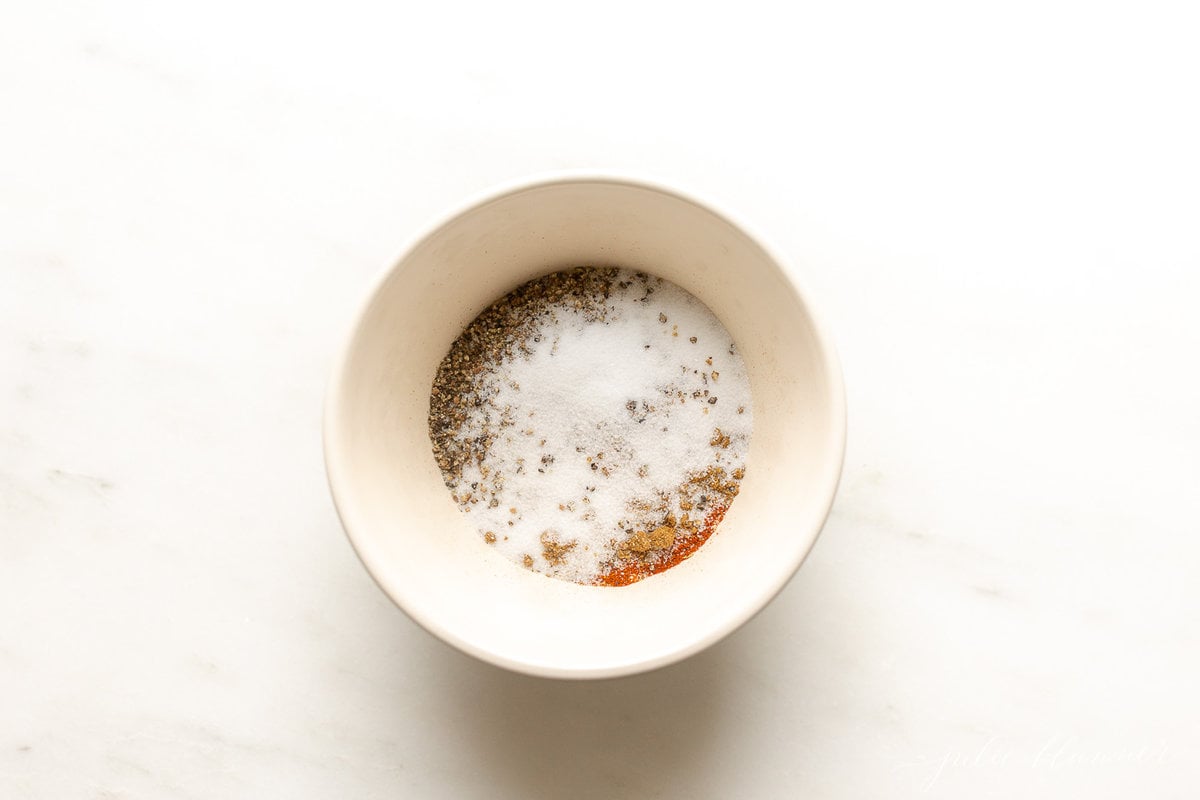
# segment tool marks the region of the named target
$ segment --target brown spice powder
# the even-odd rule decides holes
[[[566,543],[559,542],[551,531],[544,531],[540,537],[543,558],[553,567],[561,565],[565,559],[566,554],[577,546],[577,541],[573,540]]]

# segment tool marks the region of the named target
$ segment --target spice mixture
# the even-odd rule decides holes
[[[454,501],[469,514],[483,541],[522,567],[576,583],[617,586],[630,584],[686,560],[713,532],[736,495],[744,473],[752,424],[750,389],[742,359],[726,329],[703,303],[676,285],[648,274],[612,268],[580,268],[554,273],[524,284],[491,305],[467,326],[439,367],[431,393],[429,427],[435,456]]]

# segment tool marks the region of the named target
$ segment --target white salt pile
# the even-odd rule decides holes
[[[431,435],[450,490],[486,542],[517,564],[551,576],[580,583],[622,585],[662,570],[687,557],[706,539],[733,498],[742,477],[752,424],[750,388],[742,359],[726,329],[704,304],[676,285],[648,275],[620,270],[582,269],[556,273],[523,286],[486,310],[464,333],[440,369],[431,404]]]

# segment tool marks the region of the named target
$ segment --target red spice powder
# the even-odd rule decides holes
[[[648,564],[639,562],[635,562],[611,569],[597,578],[594,585],[619,587],[632,584],[677,565],[691,556],[714,533],[728,507],[717,505],[706,515],[703,526],[695,533],[676,537],[671,549],[665,557]]]

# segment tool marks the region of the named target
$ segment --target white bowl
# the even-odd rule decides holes
[[[841,472],[845,440],[844,390],[835,353],[783,260],[727,217],[672,189],[623,178],[569,175],[520,184],[468,205],[420,238],[374,288],[335,371],[324,412],[325,460],[333,498],[350,541],[378,585],[422,627],[468,654],[513,670],[549,677],[596,678],[631,674],[673,663],[717,642],[765,606],[800,566],[827,517]],[[582,586],[523,570],[486,546],[452,500],[433,457],[427,426],[430,390],[436,369],[462,328],[495,299],[530,278],[582,264],[640,269],[677,283],[706,303],[730,331],[746,362],[753,396],[754,426],[742,489],[716,533],[690,560],[641,582],[621,588]]]

